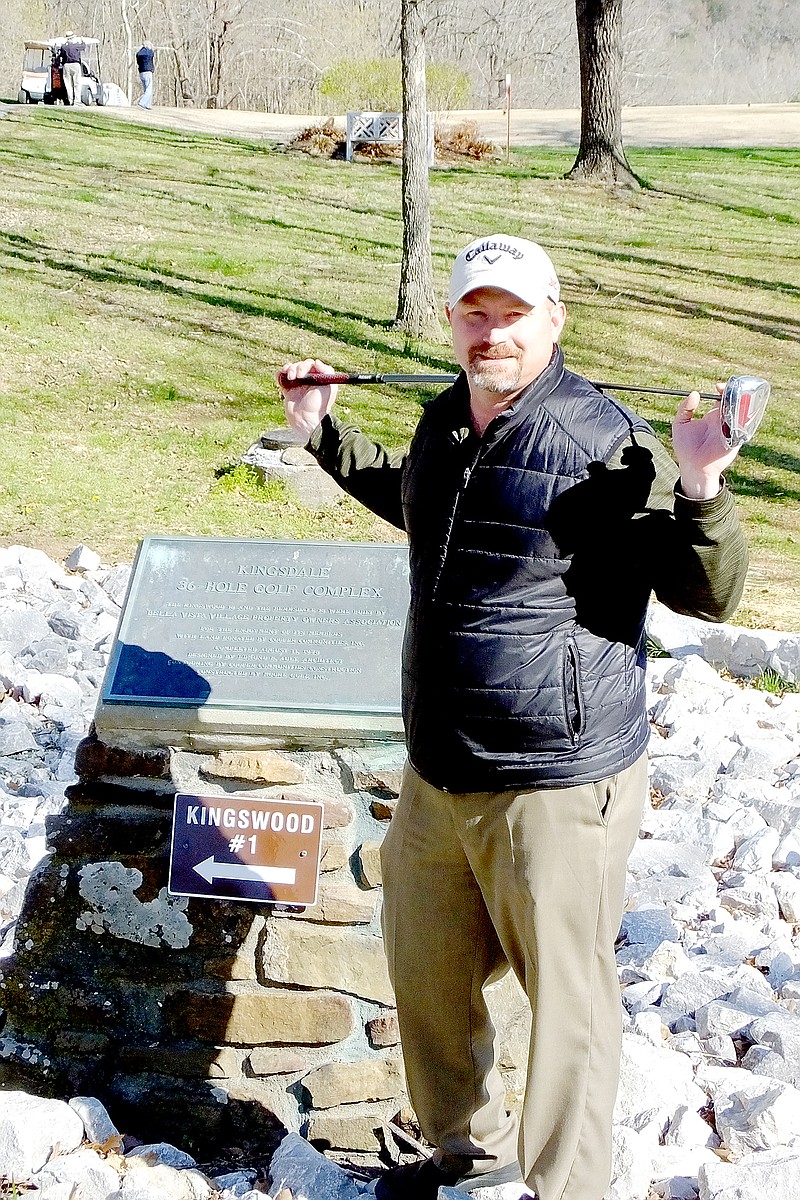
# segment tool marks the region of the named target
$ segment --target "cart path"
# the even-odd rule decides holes
[[[745,147],[800,148],[800,103],[774,104],[636,107],[622,109],[623,139],[628,147]],[[324,117],[247,111],[157,107],[148,112],[134,105],[129,108],[105,108],[104,112],[123,120],[178,130],[286,142],[307,126],[320,123]],[[549,109],[545,110],[512,110],[511,143],[518,146],[574,147],[579,143],[580,109]],[[437,123],[447,127],[474,120],[483,136],[504,145],[507,131],[506,115],[500,110],[466,110],[436,114]],[[337,115],[336,124],[344,130],[345,117]]]

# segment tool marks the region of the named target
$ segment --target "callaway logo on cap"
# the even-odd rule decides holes
[[[493,235],[474,240],[459,253],[453,266],[449,288],[448,305],[451,310],[468,292],[481,287],[495,287],[509,292],[533,307],[546,298],[558,302],[560,294],[560,285],[552,262],[541,246],[528,240],[511,236]]]

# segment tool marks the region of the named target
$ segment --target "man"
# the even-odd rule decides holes
[[[142,89],[142,95],[137,104],[144,109],[149,110],[152,105],[152,98],[154,63],[154,47],[147,40],[136,54],[136,62]]]
[[[74,31],[68,31],[62,44],[60,53],[63,81],[68,103],[72,107],[81,103],[83,73],[82,54],[85,48],[85,43],[75,35]]]
[[[394,457],[331,415],[335,387],[291,387],[293,380],[326,364],[311,359],[286,367],[286,413],[322,466],[354,496],[409,533],[412,595],[403,654],[403,703],[409,755],[400,798],[384,847],[384,939],[396,996],[409,1093],[425,1135],[436,1148],[432,1160],[388,1171],[376,1188],[381,1200],[427,1200],[445,1183],[484,1195],[525,1196],[524,1183],[542,1200],[601,1200],[609,1183],[611,1123],[619,1070],[621,1014],[614,945],[623,909],[626,860],[636,838],[647,786],[643,619],[651,590],[678,611],[721,620],[733,610],[742,590],[747,553],[722,472],[736,457],[722,439],[718,405],[699,419],[697,392],[682,400],[672,429],[677,468],[646,423],[566,369],[558,342],[566,315],[554,266],[540,246],[516,237],[495,236],[474,241],[457,256],[452,272],[447,310],[460,375],[453,386],[425,407],[408,454]],[[527,1087],[519,1127],[507,1110],[483,989],[511,964],[527,993],[533,1016]]]

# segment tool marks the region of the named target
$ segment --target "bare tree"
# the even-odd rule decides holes
[[[125,43],[127,62],[127,69],[125,90],[129,100],[133,101],[133,63],[134,59],[133,46],[133,33],[128,8],[128,0],[121,0],[121,17],[125,33]]]
[[[431,221],[428,156],[429,152],[426,80],[425,25],[423,9],[427,0],[401,0],[401,41],[403,116],[402,198],[403,242],[400,285],[396,323],[412,337],[442,337],[436,310],[431,253]]]
[[[157,93],[159,103],[188,103],[314,114],[331,110],[319,87],[325,70],[343,58],[355,65],[358,60],[397,56],[401,7],[393,0],[293,0],[291,7],[276,0],[0,0],[4,37],[0,43],[0,95],[14,96],[19,87],[23,40],[55,36],[70,27],[99,38],[103,79],[124,86],[134,78],[133,51],[146,38],[157,47]],[[617,82],[624,103],[651,104],[778,102],[797,99],[800,52],[800,3],[796,0],[624,0],[623,61]],[[575,107],[579,101],[579,48],[571,0],[425,0],[425,51],[431,61],[457,64],[468,74],[473,84],[472,106],[500,107],[499,85],[510,72],[518,107]],[[609,5],[584,3],[578,29],[584,34]],[[585,53],[588,62],[604,52],[601,44]],[[588,146],[585,166],[592,165],[594,147]]]
[[[576,0],[576,16],[579,48],[581,91],[581,138],[577,157],[567,177],[628,186],[636,189],[640,184],[627,162],[622,140],[621,106],[622,36],[622,16],[623,0]]]

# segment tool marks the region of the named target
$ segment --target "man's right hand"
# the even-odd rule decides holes
[[[290,381],[301,377],[311,372],[334,373],[334,369],[320,360],[303,360],[303,361],[285,365],[277,378],[283,395],[286,418],[291,427],[309,437],[316,430],[323,418],[331,409],[335,401],[338,389],[336,384],[321,386],[285,387],[281,385],[281,376]]]

